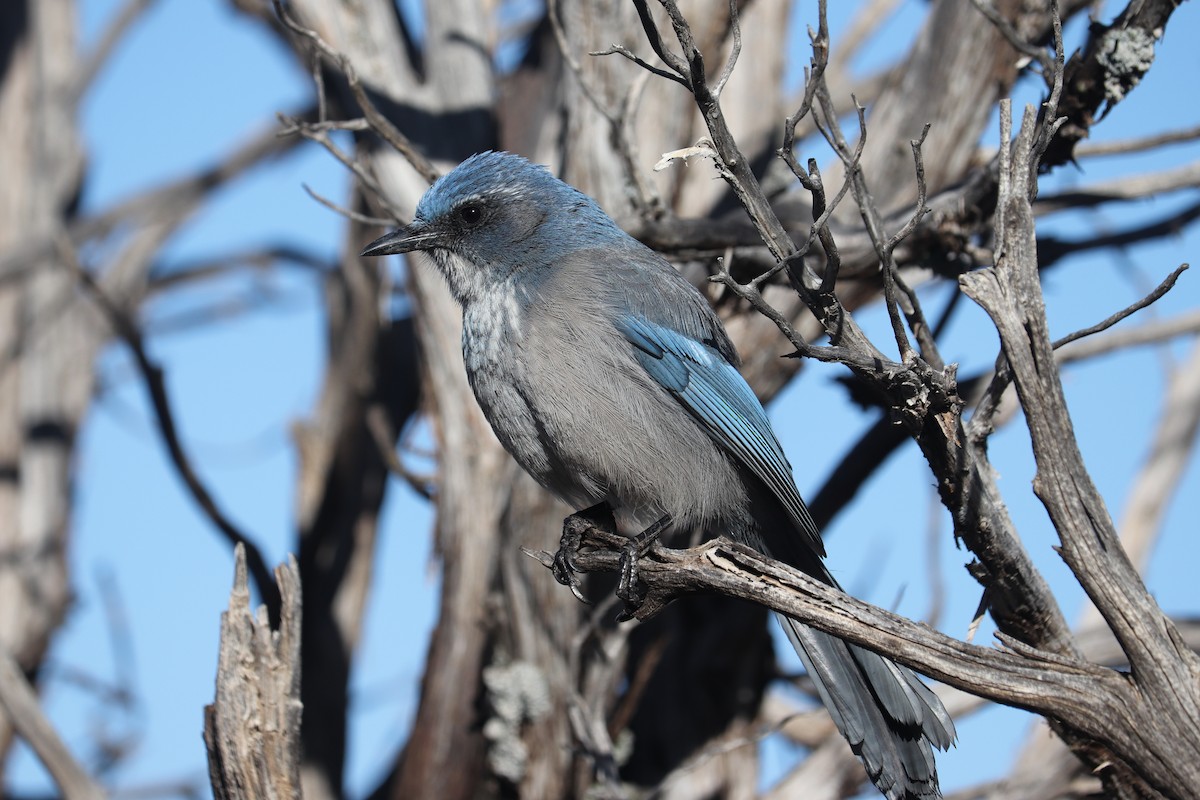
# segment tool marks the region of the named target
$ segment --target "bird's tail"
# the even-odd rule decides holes
[[[955,741],[955,726],[938,697],[908,669],[871,652],[804,625],[782,615],[777,616],[806,669],[835,724],[864,765],[873,783],[890,800],[910,800],[940,797],[932,746],[945,750]]]

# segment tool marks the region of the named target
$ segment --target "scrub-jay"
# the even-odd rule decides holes
[[[420,200],[413,222],[367,245],[365,257],[427,250],[463,309],[462,347],[469,382],[498,439],[528,473],[575,508],[609,505],[622,532],[633,535],[666,521],[675,526],[721,531],[836,587],[823,563],[824,545],[792,478],[791,468],[756,396],[736,369],[740,359],[719,320],[702,295],[661,256],[629,236],[588,197],[518,155],[490,151],[472,157],[438,180]],[[860,758],[875,785],[891,800],[939,796],[932,745],[945,750],[954,740],[954,725],[939,699],[907,668],[780,615],[779,619],[838,728]]]

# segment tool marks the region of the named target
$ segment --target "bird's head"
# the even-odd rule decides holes
[[[513,154],[489,151],[470,157],[434,183],[419,201],[412,223],[382,236],[362,250],[364,257],[428,250],[445,276],[453,293],[464,304],[499,281],[541,273],[566,255],[581,250],[627,243],[628,237],[590,198],[558,179],[545,168]]]

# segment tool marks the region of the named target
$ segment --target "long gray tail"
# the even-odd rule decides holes
[[[944,750],[954,742],[955,726],[939,699],[911,671],[880,656],[778,614],[776,615],[813,681],[822,700],[837,727],[864,764],[873,783],[890,800],[909,800],[940,797],[932,745]]]

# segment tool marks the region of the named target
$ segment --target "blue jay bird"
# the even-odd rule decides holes
[[[502,445],[541,484],[578,509],[609,506],[620,530],[629,535],[670,525],[724,532],[835,587],[837,583],[823,564],[823,542],[794,483],[791,468],[753,391],[738,372],[739,357],[719,320],[702,295],[663,258],[621,230],[591,199],[520,156],[490,151],[473,156],[437,181],[420,200],[413,222],[367,245],[363,256],[428,251],[463,310],[462,347],[469,383]],[[945,749],[955,740],[954,724],[936,696],[907,668],[780,615],[779,619],[838,729],[864,764],[873,783],[890,799],[940,797],[932,746]]]

